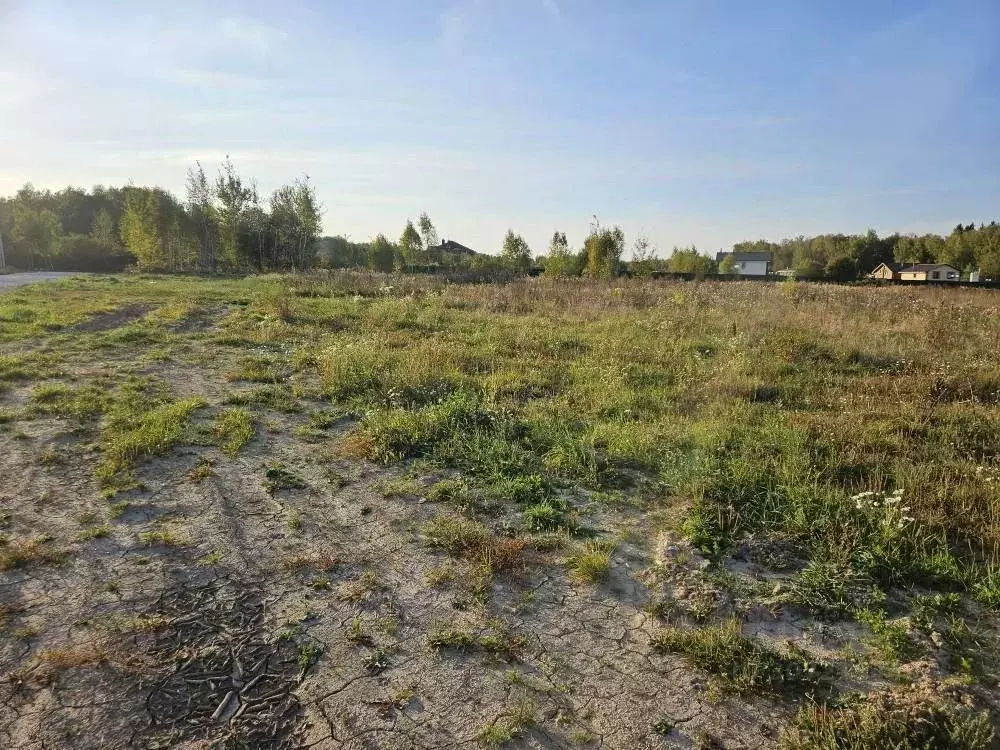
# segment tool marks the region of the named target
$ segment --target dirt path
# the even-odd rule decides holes
[[[25,285],[41,282],[73,277],[82,275],[82,274],[71,272],[24,272],[26,273],[6,274],[0,274],[0,293],[12,290]]]

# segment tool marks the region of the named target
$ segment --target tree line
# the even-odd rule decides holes
[[[810,237],[801,236],[779,242],[764,240],[738,242],[732,248],[732,252],[763,252],[770,256],[772,270],[789,270],[797,277],[816,280],[851,281],[865,277],[881,263],[915,264],[920,263],[945,263],[963,272],[980,270],[985,278],[1000,279],[1000,225],[995,220],[989,224],[956,226],[949,236],[892,234],[881,238],[873,229],[858,235],[826,234]],[[674,248],[668,257],[660,257],[647,238],[640,236],[635,239],[628,260],[621,261],[624,249],[624,237],[619,229],[612,230],[613,239],[605,235],[608,231],[595,226],[579,251],[570,251],[565,234],[556,231],[550,244],[548,255],[536,259],[536,264],[544,268],[547,275],[565,276],[580,275],[607,275],[613,266],[615,272],[644,277],[659,272],[701,275],[724,274],[731,271],[724,259],[721,264],[694,248]],[[610,265],[593,262],[592,257],[597,246],[614,248],[610,255],[618,260]]]
[[[313,267],[321,226],[321,208],[308,178],[298,179],[263,197],[254,180],[244,180],[228,157],[212,180],[199,163],[188,172],[186,198],[183,202],[164,189],[130,185],[119,187],[98,186],[89,191],[71,187],[58,191],[38,190],[28,183],[11,198],[0,198],[0,225],[8,266],[28,270],[119,271],[133,264],[144,270],[174,272],[194,271],[266,271]]]
[[[195,271],[217,272],[277,271],[318,267],[425,272],[463,270],[568,276],[610,277],[625,274],[643,276],[658,272],[710,275],[728,270],[695,248],[674,248],[670,255],[662,258],[646,237],[638,235],[628,249],[622,228],[602,226],[596,216],[581,246],[572,248],[565,232],[555,231],[545,252],[535,255],[523,236],[508,229],[497,254],[474,252],[453,243],[442,243],[435,225],[426,212],[407,223],[396,241],[381,233],[362,243],[343,236],[321,236],[321,207],[308,178],[297,179],[263,196],[254,179],[244,179],[228,157],[212,179],[198,163],[188,171],[184,201],[161,188],[96,186],[90,192],[72,186],[59,191],[37,190],[28,183],[12,197],[0,199],[0,228],[9,267],[24,269],[115,272],[133,265],[148,271],[184,272]],[[829,234],[773,242],[765,240],[739,242],[731,250],[769,253],[774,270],[786,269],[803,278],[849,281],[865,276],[881,262],[914,263],[947,263],[962,271],[980,270],[986,278],[1000,278],[1000,226],[995,221],[987,225],[957,225],[948,236],[894,234],[882,237],[872,230],[859,235]]]
[[[893,234],[881,238],[873,229],[861,235],[825,234],[809,238],[801,236],[778,243],[762,240],[738,243],[733,250],[767,252],[771,254],[773,268],[790,269],[799,277],[840,281],[849,281],[864,277],[882,262],[903,264],[934,263],[948,264],[963,272],[980,270],[986,278],[1000,279],[1000,225],[993,221],[989,224],[959,224],[946,236],[934,234],[914,235]]]

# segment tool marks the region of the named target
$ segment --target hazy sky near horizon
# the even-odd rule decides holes
[[[539,253],[557,228],[579,246],[592,216],[649,237],[664,255],[673,245],[695,245],[708,252],[742,239],[783,237],[829,231],[946,232],[956,223],[1000,219],[1000,1],[991,0],[431,0],[236,2],[52,0],[0,0],[0,194],[10,194],[27,181],[46,188],[126,183],[158,185],[182,194],[186,170],[198,159],[213,173],[226,153],[266,191],[305,173],[311,176],[325,209],[325,231],[363,240],[379,231],[398,238],[406,219],[427,210],[442,234],[482,251],[497,252],[508,226],[522,233]]]

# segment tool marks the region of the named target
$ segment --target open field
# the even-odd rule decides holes
[[[756,748],[992,747],[1000,680],[1000,291],[784,284],[546,281],[448,286],[431,278],[345,274],[230,280],[135,276],[56,281],[0,295],[0,747],[179,747],[369,748],[453,747]]]

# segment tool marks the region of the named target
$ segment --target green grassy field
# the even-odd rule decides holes
[[[271,498],[293,497],[311,483],[290,463],[300,450],[339,487],[354,484],[357,466],[384,503],[431,505],[436,514],[397,523],[403,558],[429,565],[417,588],[448,591],[479,623],[437,623],[421,640],[437,658],[519,654],[531,644],[532,614],[520,616],[521,637],[495,623],[497,602],[513,595],[525,608],[539,579],[614,598],[627,589],[650,658],[671,659],[704,683],[708,704],[765,700],[782,726],[755,744],[791,747],[989,747],[997,708],[997,614],[1000,591],[1000,293],[982,290],[871,288],[801,284],[527,281],[504,285],[447,285],[434,278],[345,274],[224,280],[137,276],[62,281],[0,294],[0,441],[55,476],[73,477],[90,515],[79,538],[51,538],[36,516],[19,520],[22,503],[58,504],[61,500],[4,496],[0,572],[70,564],[82,547],[122,526],[136,531],[132,546],[199,547],[200,532],[182,517],[133,519],[127,508],[143,500],[159,462],[193,449],[198,459],[170,481],[194,487],[224,464],[252,455]],[[544,699],[521,686],[517,703],[491,717],[470,719],[468,737],[483,744],[514,744],[564,731],[566,744],[586,746],[600,734],[578,710],[565,726],[524,709]],[[318,568],[304,585],[350,608],[380,589],[374,578],[337,581]],[[324,546],[323,508],[317,501],[283,508],[283,535]],[[676,735],[707,744],[724,728],[711,708],[697,733],[675,717],[659,718],[643,730],[651,742]],[[20,669],[44,652],[38,644],[7,666]],[[368,643],[360,609],[351,644]],[[14,602],[8,609],[7,636],[17,627]],[[331,555],[351,555],[346,539]]]

